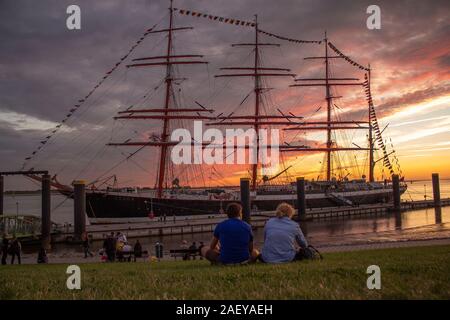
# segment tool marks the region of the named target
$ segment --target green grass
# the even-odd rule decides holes
[[[82,290],[70,290],[66,288],[66,265],[40,265],[0,266],[0,299],[422,299],[450,299],[450,246],[435,246],[430,247],[391,249],[325,254],[323,261],[309,261],[277,265],[258,264],[246,266],[212,267],[205,261],[181,261],[103,264],[80,264],[82,275]],[[369,290],[366,286],[367,275],[366,270],[372,263],[381,267],[381,290]]]

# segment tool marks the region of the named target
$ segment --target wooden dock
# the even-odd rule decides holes
[[[406,201],[401,203],[402,210],[412,210],[435,207],[434,200],[422,200],[420,201]],[[442,206],[449,206],[450,204],[450,198],[442,198],[444,199],[440,199],[441,205]]]

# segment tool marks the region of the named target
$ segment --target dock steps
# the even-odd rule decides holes
[[[328,193],[327,195],[330,199],[339,204],[351,206],[353,206],[353,202],[350,200],[341,195],[334,193]]]

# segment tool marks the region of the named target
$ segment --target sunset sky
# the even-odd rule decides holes
[[[432,172],[439,172],[442,177],[450,178],[450,5],[448,1],[397,1],[267,0],[192,0],[188,1],[176,0],[173,6],[220,16],[251,21],[256,13],[261,29],[281,36],[307,40],[323,40],[325,30],[331,42],[341,51],[362,65],[370,64],[372,68],[372,93],[380,126],[390,149],[392,144],[404,175],[407,180],[429,178]],[[168,0],[55,1],[0,1],[0,170],[19,170],[24,160],[65,116],[78,100],[84,97],[140,37],[144,31],[157,23],[160,29],[167,26]],[[106,142],[120,142],[131,136],[133,140],[146,139],[160,129],[162,123],[137,121],[132,123],[112,119],[117,112],[131,105],[138,107],[161,107],[163,93],[160,83],[164,74],[163,69],[128,69],[121,65],[28,164],[27,168],[48,169],[66,184],[76,178],[94,179],[116,173],[124,185],[153,186],[157,162],[157,150],[147,150],[110,172],[104,173],[136,149],[105,147]],[[205,19],[175,15],[175,25],[180,26],[194,26],[194,31],[176,33],[174,49],[176,54],[202,54],[209,65],[176,68],[180,75],[190,79],[176,86],[178,103],[186,107],[195,107],[194,100],[214,109],[217,113],[252,114],[253,97],[238,105],[252,89],[252,79],[233,80],[214,78],[220,67],[251,66],[252,56],[248,49],[232,48],[231,43],[254,41],[253,28],[222,24]],[[324,88],[288,88],[293,79],[269,79],[268,84],[272,89],[264,100],[266,114],[276,114],[276,109],[301,115],[310,120],[323,120],[325,115]],[[323,63],[302,60],[307,56],[324,54],[324,44],[295,44],[261,35],[261,41],[279,43],[282,47],[262,50],[263,66],[288,68],[300,78],[323,77]],[[334,93],[344,97],[335,101],[337,106],[332,113],[343,119],[363,120],[367,115],[367,105],[362,88],[340,88]],[[221,167],[213,169],[177,168],[192,179],[199,179],[208,185],[236,183],[237,179],[248,174],[245,167]],[[318,178],[324,154],[288,155],[284,165],[292,165],[289,175]],[[165,49],[165,37],[159,34],[147,37],[128,59],[162,54]],[[77,3],[81,9],[81,30],[71,31],[66,28],[66,7]],[[335,76],[364,78],[364,73],[342,61],[332,61],[332,72]],[[366,7],[376,3],[381,9],[381,30],[369,30],[366,26]],[[308,144],[323,143],[324,133],[314,132],[308,135],[284,136],[288,141]],[[349,154],[360,163],[348,171],[354,179],[368,173],[361,168],[367,157],[366,153]],[[357,132],[344,136],[338,132],[336,138],[366,146],[364,133]],[[10,180],[7,188],[29,188],[29,182]],[[376,178],[382,178],[382,172],[377,167]],[[351,164],[354,159],[342,159]]]

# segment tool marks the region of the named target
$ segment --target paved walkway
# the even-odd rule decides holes
[[[321,247],[317,248],[322,252],[344,252],[362,250],[369,250],[391,248],[416,247],[424,246],[445,245],[450,245],[450,237],[445,239],[416,240],[406,241],[386,242],[359,244],[342,245]]]
[[[328,237],[319,239],[309,238],[309,241],[322,252],[343,252],[347,251],[410,247],[419,246],[444,245],[450,245],[450,223],[439,224],[407,229],[372,233],[351,234],[343,236]],[[100,262],[100,257],[97,255],[91,258],[85,259],[81,253],[75,252],[67,252],[65,253],[49,254],[49,259],[50,263],[70,264],[76,264]],[[27,264],[32,264],[36,263],[37,254],[23,254],[22,263]],[[174,260],[167,253],[165,260]],[[144,262],[144,259],[139,260]]]

